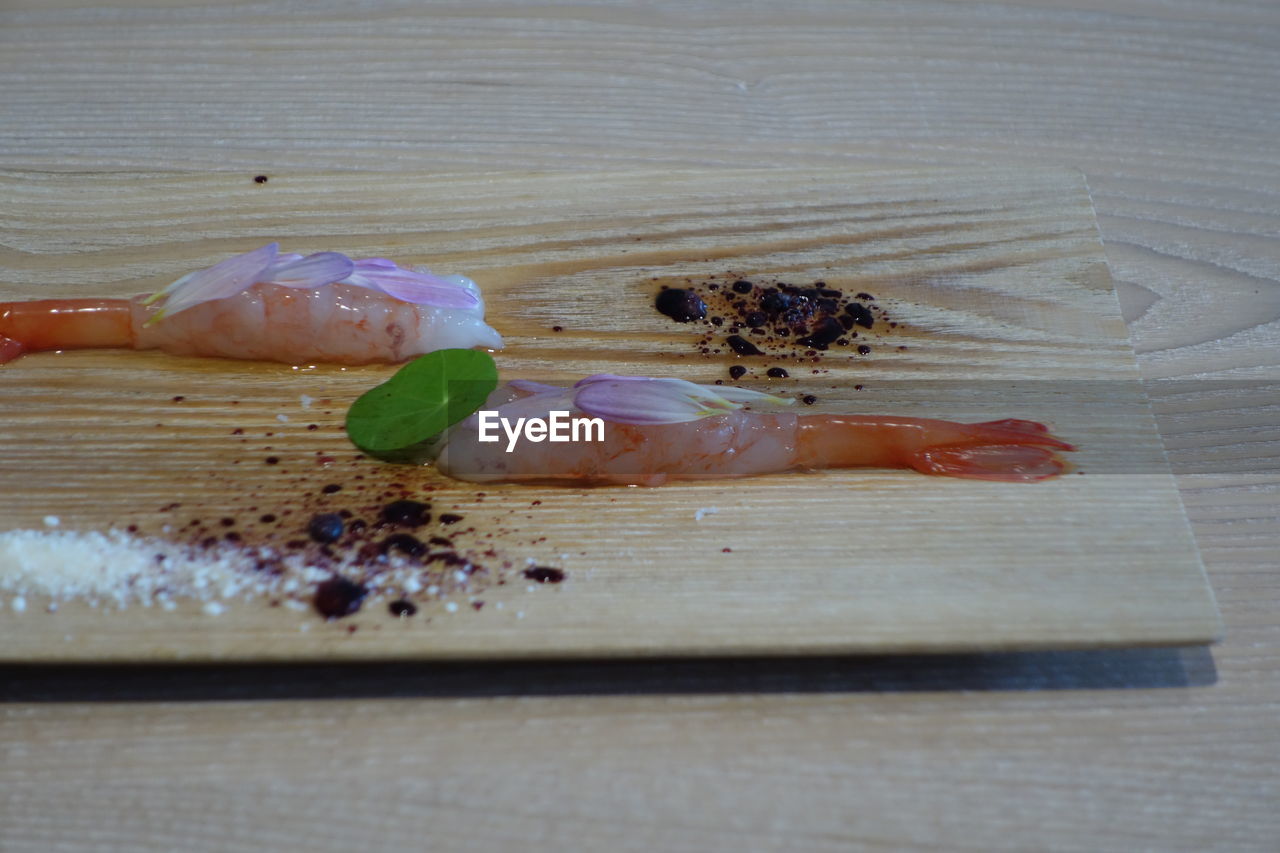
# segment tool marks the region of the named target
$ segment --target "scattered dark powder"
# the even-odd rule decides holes
[[[523,570],[524,577],[539,583],[561,583],[565,578],[565,572],[558,568],[542,566],[536,566]]]
[[[417,528],[427,523],[430,519],[430,505],[422,502],[406,499],[402,499],[391,502],[384,507],[381,516],[382,521],[387,524],[412,528]]]
[[[405,599],[398,599],[388,604],[388,609],[391,614],[397,617],[409,617],[415,615],[418,610],[417,606],[413,603]]]
[[[821,279],[805,285],[784,281],[775,277],[729,274],[702,279],[686,278],[679,287],[667,285],[657,293],[655,304],[660,312],[682,323],[700,323],[703,333],[692,341],[696,352],[710,359],[729,354],[741,356],[764,356],[771,360],[818,363],[837,349],[850,349],[862,356],[870,355],[871,347],[857,340],[860,332],[878,337],[888,334],[899,325],[887,317],[873,295],[862,290],[851,295]],[[749,373],[745,365],[732,365],[729,369],[730,378],[736,380]]]
[[[707,313],[707,305],[694,291],[676,288],[672,288],[660,291],[655,300],[655,306],[659,312],[678,322],[684,323],[703,319]]]
[[[378,552],[384,556],[395,551],[408,557],[417,558],[425,556],[428,552],[427,546],[420,540],[408,533],[396,533],[385,538],[379,545]]]
[[[308,523],[307,530],[308,534],[313,541],[325,544],[337,541],[343,534],[345,525],[342,517],[337,513],[321,513],[313,516]]]
[[[313,605],[321,615],[330,620],[342,618],[358,611],[367,593],[367,587],[341,576],[336,575],[317,585],[313,599]]]

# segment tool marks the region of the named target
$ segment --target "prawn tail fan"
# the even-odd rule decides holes
[[[969,425],[974,432],[971,439],[960,444],[934,446],[922,448],[911,456],[910,465],[919,472],[937,475],[1008,482],[1033,482],[1052,478],[1066,471],[1069,465],[1054,451],[1074,451],[1075,447],[1050,435],[1046,426],[1037,422],[1015,419],[1005,419]]]
[[[1067,464],[1050,449],[1038,446],[994,444],[989,445],[945,446],[927,448],[912,455],[910,459],[911,467],[922,473],[935,475],[1006,482],[1034,482],[1054,477],[1066,470]]]

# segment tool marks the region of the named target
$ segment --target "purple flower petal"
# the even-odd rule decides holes
[[[256,283],[262,274],[275,262],[278,252],[278,243],[271,243],[256,250],[224,260],[206,269],[185,276],[151,297],[150,301],[163,297],[165,301],[161,309],[152,319],[172,315],[204,302],[226,298],[239,293]]]
[[[584,379],[575,384],[575,405],[586,414],[613,422],[637,424],[658,424],[686,422],[738,409],[746,402],[763,401],[785,405],[794,401],[740,388],[700,385],[673,378],[632,377],[599,374]]]
[[[574,399],[576,407],[589,416],[602,418],[607,421],[632,424],[663,424],[693,421],[714,413],[699,401],[663,383],[653,382],[644,383],[614,379],[594,381],[579,388]]]
[[[384,267],[372,268],[358,266],[364,262],[357,262],[357,270],[341,282],[379,291],[406,302],[444,308],[473,309],[480,305],[479,298],[466,288],[430,273],[423,273],[397,267],[390,269]]]
[[[339,282],[374,290],[409,303],[465,310],[478,310],[483,302],[461,277],[442,278],[428,272],[405,269],[384,258],[352,259],[338,252],[322,252],[304,256],[294,253],[280,254],[278,244],[272,243],[258,249],[223,261],[207,269],[189,273],[147,299],[145,305],[164,298],[164,306],[147,321],[152,322],[202,303],[234,296],[261,281],[298,289],[315,289]]]
[[[355,268],[353,261],[345,255],[334,252],[322,252],[291,260],[282,263],[278,261],[266,270],[261,279],[262,281],[293,288],[315,289],[344,279],[351,275]]]
[[[594,374],[577,381],[573,387],[577,388],[586,386],[593,383],[607,381],[619,381],[623,382],[632,381],[656,381],[651,377],[644,377],[628,376],[609,374]]]
[[[366,258],[355,260],[354,262],[356,270],[392,270],[400,268],[395,262],[384,258]]]

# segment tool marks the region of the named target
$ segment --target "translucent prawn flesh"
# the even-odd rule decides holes
[[[672,480],[737,478],[783,472],[855,467],[904,468],[931,475],[1006,482],[1037,482],[1060,475],[1068,465],[1058,454],[1076,448],[1054,436],[1040,423],[1013,418],[973,424],[911,417],[777,413],[739,410],[687,422],[657,424],[605,423],[604,441],[548,442],[519,441],[509,453],[506,441],[480,442],[478,414],[450,428],[435,461],[439,470],[454,478],[475,482],[522,482],[581,486],[612,484],[656,486]],[[507,386],[496,390],[485,407],[514,422],[519,418],[548,418],[551,411],[569,411],[571,417],[583,416],[565,404],[567,397],[553,394],[526,395]]]
[[[151,323],[158,309],[145,304],[142,296],[126,299],[58,299],[0,303],[0,364],[11,360],[26,352],[103,347],[161,350],[173,354],[298,363],[314,361],[341,364],[397,363],[424,353],[447,348],[502,348],[501,336],[483,321],[484,305],[473,282],[456,277],[477,296],[477,308],[446,308],[405,302],[376,291],[339,283],[316,289],[300,289],[261,282],[233,296],[206,302]]]

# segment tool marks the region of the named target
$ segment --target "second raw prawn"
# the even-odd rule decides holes
[[[313,361],[343,364],[396,363],[427,352],[447,348],[502,348],[502,337],[484,321],[484,303],[476,284],[463,276],[436,276],[423,269],[405,269],[384,258],[354,260],[334,251],[310,255],[280,254],[275,243],[186,276],[156,294],[125,299],[57,299],[0,303],[0,364],[32,351],[107,347],[161,350],[173,354],[299,363]]]
[[[511,423],[532,419],[549,420],[555,411],[574,417],[599,417],[604,423],[603,440],[570,442],[483,440],[479,412],[449,429],[441,440],[435,464],[444,474],[472,482],[519,482],[579,485],[614,484],[657,486],[671,480],[734,478],[781,472],[851,467],[909,468],[925,474],[1007,482],[1036,482],[1057,476],[1068,467],[1058,453],[1076,449],[1034,421],[1011,419],[969,424],[915,417],[809,414],[746,410],[743,404],[790,402],[744,389],[697,385],[681,380],[600,375],[586,378],[570,389],[516,380],[494,391],[484,409]]]

